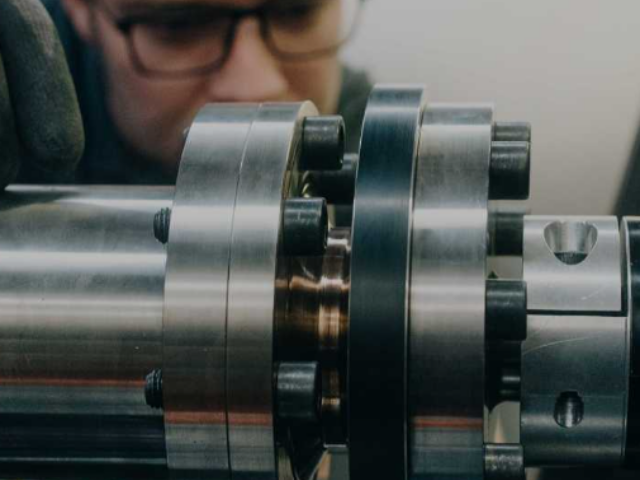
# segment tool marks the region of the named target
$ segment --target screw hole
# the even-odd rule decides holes
[[[578,392],[564,392],[557,399],[555,408],[554,417],[557,424],[561,427],[569,429],[577,426],[584,420],[584,403]]]
[[[598,233],[597,229],[591,224],[584,222],[566,221],[568,222],[554,222],[546,227],[544,233],[545,240],[548,247],[558,260],[570,266],[579,264],[585,261],[595,246],[597,241]]]

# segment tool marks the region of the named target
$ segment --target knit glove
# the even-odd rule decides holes
[[[76,94],[64,53],[54,25],[46,10],[39,0],[0,0],[0,190],[14,181],[23,163],[28,162],[45,172],[65,173],[74,170],[84,150],[84,132]]]

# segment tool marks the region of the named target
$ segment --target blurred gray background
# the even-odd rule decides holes
[[[532,212],[539,214],[610,214],[637,130],[640,110],[640,0],[369,0],[357,37],[344,53],[347,62],[369,70],[377,82],[427,83],[431,101],[494,102],[499,120],[526,120],[533,124]]]

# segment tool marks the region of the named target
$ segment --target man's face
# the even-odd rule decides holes
[[[183,133],[203,105],[214,102],[251,102],[312,100],[323,113],[333,113],[336,109],[341,80],[339,63],[335,55],[294,62],[280,60],[265,43],[261,35],[260,24],[256,18],[245,18],[237,25],[236,36],[226,60],[218,70],[202,75],[179,78],[157,78],[141,75],[132,61],[126,36],[116,26],[114,21],[129,16],[155,15],[159,12],[188,11],[193,8],[251,9],[264,5],[266,0],[65,0],[70,16],[81,34],[102,52],[106,77],[108,108],[118,131],[130,147],[149,160],[159,162],[166,171],[175,171],[184,142]],[[326,10],[325,15],[340,16],[340,8]],[[84,31],[81,23],[82,8],[86,9]],[[290,5],[292,0],[269,0],[271,5],[283,1]],[[328,24],[338,25],[339,18],[329,19]],[[104,5],[95,6],[98,1]]]

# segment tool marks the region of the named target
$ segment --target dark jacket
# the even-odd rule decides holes
[[[47,8],[58,30],[75,84],[82,114],[86,136],[86,146],[84,155],[74,176],[52,178],[51,173],[42,173],[26,167],[20,173],[19,182],[28,183],[128,184],[147,184],[162,185],[175,183],[175,175],[169,175],[157,166],[141,160],[133,152],[129,151],[119,136],[107,110],[105,91],[100,58],[98,52],[79,38],[58,0],[41,0]],[[360,129],[364,110],[371,86],[366,74],[353,71],[345,67],[338,113],[344,116],[347,127],[348,151],[358,150]]]

